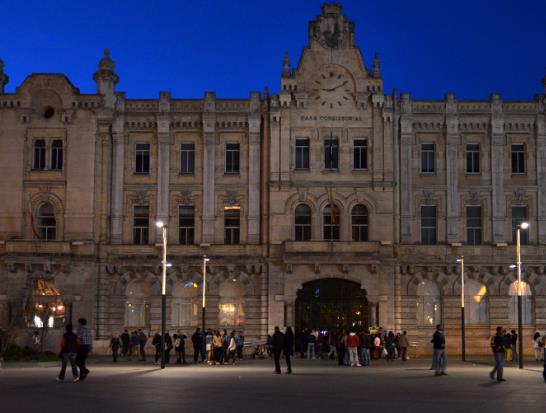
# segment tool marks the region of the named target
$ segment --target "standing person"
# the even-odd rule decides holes
[[[349,363],[351,367],[357,366],[360,367],[361,365],[358,358],[358,348],[360,344],[359,337],[354,331],[350,331],[349,335],[348,335],[346,340],[347,350],[349,354]]]
[[[193,349],[193,353],[194,363],[198,362],[199,355],[201,354],[201,362],[204,362],[205,360],[202,354],[203,340],[200,327],[199,329],[198,327],[192,335],[191,338]]]
[[[403,332],[399,339],[400,355],[402,361],[407,361],[407,349],[409,346],[409,342],[406,331],[403,331]]]
[[[492,380],[496,379],[495,378],[495,373],[499,382],[504,381],[503,377],[504,357],[504,348],[505,340],[503,336],[503,328],[500,326],[496,328],[496,334],[491,339],[491,347],[494,355],[495,365],[493,369],[489,375]]]
[[[154,364],[157,364],[158,362],[161,357],[161,336],[158,330],[154,335],[152,341],[152,345],[154,346],[155,350]]]
[[[145,349],[148,338],[148,337],[140,328],[139,331],[138,335],[139,339],[139,343],[140,361],[146,361],[146,353]]]
[[[77,363],[80,370],[80,375],[79,379],[83,381],[87,376],[90,372],[86,366],[86,362],[88,355],[92,349],[92,341],[93,341],[91,329],[87,325],[87,320],[84,318],[80,318],[78,321],[79,325],[77,334],[80,345],[78,348],[77,359]]]
[[[372,357],[375,361],[376,360],[381,358],[382,346],[382,342],[380,334],[376,334],[373,339],[373,348]]]
[[[344,331],[342,329],[339,334],[339,335],[337,339],[338,352],[337,350],[338,356],[338,365],[344,365],[345,356],[346,350],[346,335]]]
[[[543,359],[544,344],[543,337],[542,338],[540,334],[538,331],[534,334],[533,339],[534,343],[533,345],[535,354],[535,358],[537,362],[542,361]]]
[[[223,329],[222,336],[222,340],[223,344],[222,349],[222,363],[227,363],[228,355],[228,349],[229,345],[230,337],[228,334],[226,329]]]
[[[130,340],[130,336],[127,329],[125,329],[123,333],[121,335],[122,348],[121,355],[123,357],[127,357],[129,350]]]
[[[187,364],[185,350],[185,341],[187,338],[187,336],[179,331],[178,336],[178,337],[180,340],[179,352],[182,360],[182,364]]]
[[[236,337],[235,339],[236,333],[234,329],[228,337],[227,358],[226,362],[229,362],[231,359],[231,364],[235,364],[237,346]]]
[[[173,348],[173,342],[171,336],[170,336],[168,331],[166,331],[165,334],[165,349],[164,347],[165,355],[165,363],[168,364],[170,363],[170,352]]]
[[[400,341],[401,334],[400,333],[396,333],[394,340],[394,343],[396,351],[396,358],[399,359],[401,358],[401,354]]]
[[[294,344],[295,340],[293,331],[291,327],[287,327],[284,335],[283,350],[284,355],[287,366],[287,374],[292,374],[291,359],[294,353]]]
[[[70,361],[72,371],[73,379],[74,384],[79,380],[78,375],[78,371],[76,363],[77,352],[80,345],[78,338],[73,332],[72,325],[68,323],[65,327],[65,333],[61,339],[61,350],[59,355],[62,360],[62,366],[59,374],[56,381],[62,381],[64,380],[67,364]]]
[[[316,342],[317,340],[315,335],[313,331],[309,331],[307,337],[307,359],[314,359],[316,358],[315,351]]]
[[[116,363],[117,361],[119,351],[121,344],[120,338],[114,335],[111,340],[110,345],[111,351],[112,349],[113,362]]]
[[[239,331],[237,337],[237,356],[241,361],[243,358],[243,352],[245,339],[243,331]]]
[[[441,325],[439,323],[436,327],[436,330],[432,338],[431,342],[433,343],[434,353],[435,375],[437,376],[448,375],[445,371],[447,367],[447,355],[445,349],[445,336]]]
[[[360,336],[361,358],[361,364],[364,366],[369,366],[370,362],[370,349],[371,345],[370,336],[366,330],[363,330]]]
[[[284,334],[280,330],[277,325],[274,330],[274,333],[271,340],[271,349],[273,354],[275,366],[275,374],[281,374],[280,363],[280,355],[283,350],[284,346]]]
[[[211,365],[213,361],[212,357],[213,351],[213,337],[212,330],[208,328],[205,338],[205,346],[207,354],[207,361],[209,365]]]
[[[223,344],[223,340],[221,336],[220,331],[216,330],[215,334],[213,337],[213,354],[214,364],[219,365],[217,364],[221,364],[222,360]]]
[[[395,336],[393,332],[389,331],[386,338],[385,347],[387,351],[387,361],[394,361],[395,359]]]
[[[131,345],[130,343],[131,349],[131,360],[139,360],[140,358],[139,354],[140,342],[140,338],[136,330],[131,333]]]
[[[512,358],[512,362],[518,362],[518,360],[517,345],[518,335],[515,330],[511,330],[511,338]]]

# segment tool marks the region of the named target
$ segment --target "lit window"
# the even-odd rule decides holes
[[[472,280],[467,280],[465,283],[465,324],[486,324],[489,322],[488,311],[488,302],[487,287],[479,282]]]

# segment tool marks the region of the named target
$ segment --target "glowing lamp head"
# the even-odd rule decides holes
[[[517,267],[517,265],[516,264],[512,264],[508,267],[512,269],[513,269]]]
[[[164,222],[160,220],[158,221],[156,221],[156,227],[161,228],[165,227],[164,226]]]
[[[523,229],[528,229],[529,227],[529,223],[527,222],[523,222],[520,224],[520,228]]]

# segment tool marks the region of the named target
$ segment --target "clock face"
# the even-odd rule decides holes
[[[318,103],[319,107],[323,107],[329,109],[339,108],[347,105],[353,102],[353,81],[341,68],[329,67],[320,71],[318,75],[314,80],[312,84],[312,90],[314,93],[314,98]]]

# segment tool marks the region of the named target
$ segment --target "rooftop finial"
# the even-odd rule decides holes
[[[283,71],[282,73],[283,77],[289,77],[290,75],[290,61],[288,53],[288,51],[285,51],[284,55],[283,64]]]
[[[98,65],[98,69],[94,74],[93,78],[97,85],[97,93],[104,96],[106,107],[113,108],[115,100],[115,86],[118,82],[119,78],[115,72],[115,63],[110,57],[110,49],[104,49],[103,56]]]
[[[0,93],[4,93],[4,89],[5,85],[9,82],[9,78],[4,72],[4,63],[2,59],[0,59]]]
[[[381,67],[380,69],[381,64],[379,54],[378,52],[375,52],[374,56],[373,65],[373,74],[374,78],[381,78]]]

